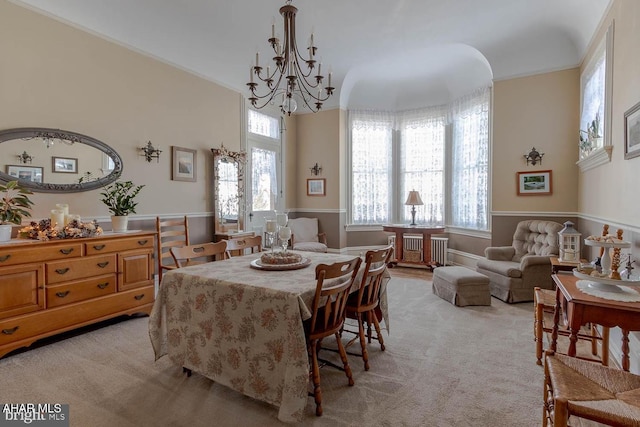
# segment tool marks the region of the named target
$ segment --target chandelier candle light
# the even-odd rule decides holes
[[[308,47],[308,59],[301,56],[296,40],[295,17],[298,9],[291,4],[291,0],[287,0],[286,4],[279,9],[284,21],[284,44],[276,37],[275,24],[272,24],[271,35],[268,41],[275,54],[273,58],[275,67],[267,66],[264,74],[259,59],[259,52],[256,53],[255,64],[250,67],[250,80],[248,84],[251,94],[249,99],[253,107],[259,109],[272,102],[276,97],[280,97],[280,110],[289,115],[297,110],[297,102],[295,98],[301,99],[306,107],[315,112],[319,111],[324,103],[333,93],[334,89],[331,85],[332,73],[329,71],[327,86],[323,88],[322,62],[318,63],[315,75],[317,48],[314,44],[314,34],[310,36]],[[263,82],[268,90],[263,94],[258,94],[258,82]],[[258,81],[254,81],[254,75]]]
[[[415,220],[416,209],[415,208],[416,205],[422,205],[424,204],[420,196],[418,191],[413,190],[411,191],[410,191],[407,199],[405,203],[405,205],[411,205],[412,207],[411,211],[412,217],[412,221],[410,225],[415,226],[416,225]]]

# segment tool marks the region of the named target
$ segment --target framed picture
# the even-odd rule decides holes
[[[548,195],[552,194],[552,170],[546,170],[544,171],[522,172],[517,172],[517,195]]]
[[[640,156],[640,102],[624,113],[624,127],[625,149],[624,155],[625,159],[629,159]]]
[[[78,158],[52,157],[52,171],[55,173],[69,173],[78,174]]]
[[[181,181],[189,181],[194,182],[197,180],[196,169],[196,157],[197,153],[196,150],[173,146],[172,149],[172,180]]]
[[[41,167],[20,165],[6,165],[6,173],[11,176],[16,178],[17,180],[30,181],[36,183],[43,183],[43,168]]]
[[[320,179],[307,179],[307,196],[326,196],[325,187],[325,181],[327,181],[324,178]]]

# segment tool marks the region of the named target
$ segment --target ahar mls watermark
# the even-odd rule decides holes
[[[56,403],[10,403],[8,404],[0,403],[0,427],[10,427],[28,425],[35,425],[41,427],[69,427],[69,405]]]

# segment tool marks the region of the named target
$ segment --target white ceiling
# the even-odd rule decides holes
[[[291,3],[299,9],[296,20],[299,43],[305,45],[312,30],[324,70],[331,66],[336,94],[324,107],[334,107],[404,109],[439,104],[455,98],[491,81],[579,66],[594,33],[611,0],[295,0]],[[271,52],[267,42],[274,21],[277,32],[282,33],[282,20],[278,12],[285,0],[9,0],[149,55],[246,94],[249,69],[257,50],[265,60]]]

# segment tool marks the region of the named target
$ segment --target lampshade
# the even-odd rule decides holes
[[[405,203],[405,205],[422,205],[424,204],[420,197],[419,192],[414,190],[410,191],[407,199]]]

